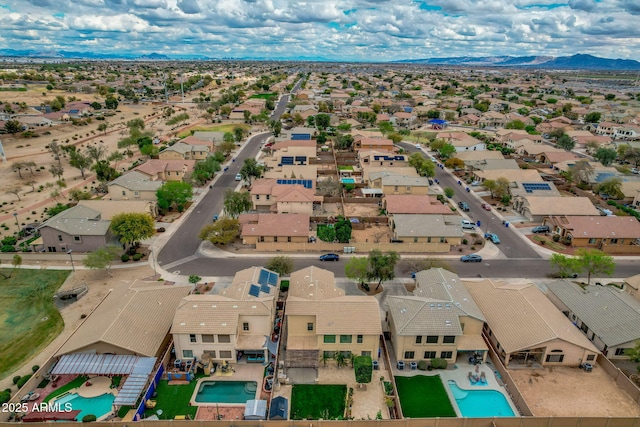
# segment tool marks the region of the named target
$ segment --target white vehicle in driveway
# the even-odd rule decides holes
[[[235,181],[242,181],[242,177],[241,174],[236,174],[235,177]]]

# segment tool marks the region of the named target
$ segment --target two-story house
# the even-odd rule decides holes
[[[120,176],[108,184],[108,194],[105,198],[112,200],[139,200],[156,201],[157,197],[156,192],[164,183],[158,180],[153,180],[147,175],[134,170]]]
[[[205,160],[209,153],[209,147],[205,145],[195,145],[178,142],[168,147],[158,154],[158,158],[162,160]]]
[[[173,160],[149,159],[144,163],[136,167],[135,170],[146,175],[152,180],[173,181],[181,181],[190,176],[194,169],[196,160]]]

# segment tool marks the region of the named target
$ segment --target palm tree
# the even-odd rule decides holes
[[[330,352],[324,351],[323,351],[321,356],[319,360],[323,362],[323,366],[326,367],[327,361],[331,359],[332,358],[329,353]]]

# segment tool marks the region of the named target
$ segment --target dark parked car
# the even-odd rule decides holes
[[[480,255],[476,254],[468,254],[470,255],[465,255],[460,258],[461,261],[464,262],[482,262],[482,258]]]
[[[545,233],[550,232],[550,227],[546,225],[540,225],[542,226],[537,226],[532,229],[532,232],[536,234],[539,233]]]
[[[469,205],[465,202],[462,201],[458,203],[459,208],[464,211],[467,212],[470,210],[469,207]]]
[[[339,261],[339,256],[338,254],[330,253],[329,254],[325,254],[320,256],[320,261]]]

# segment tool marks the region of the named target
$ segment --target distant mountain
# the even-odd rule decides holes
[[[586,54],[577,54],[575,55],[562,57],[540,56],[527,56],[521,57],[503,56],[481,57],[470,57],[432,58],[394,61],[394,62],[436,65],[477,66],[508,67],[523,67],[553,69],[589,69],[612,70],[640,70],[640,62],[634,60],[601,58]]]
[[[140,56],[136,59],[143,60],[159,60],[163,61],[170,60],[170,58],[165,55],[156,53],[155,52],[147,55],[144,55]]]

